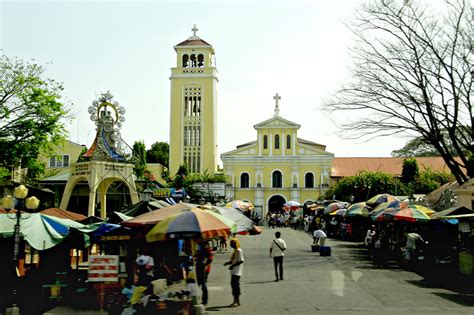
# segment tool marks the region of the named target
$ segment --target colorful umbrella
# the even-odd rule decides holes
[[[389,194],[385,193],[383,194],[379,194],[374,196],[368,200],[367,199],[366,204],[372,207],[374,207],[380,204],[385,202],[398,201],[399,199],[394,196],[393,196]]]
[[[429,221],[430,219],[429,215],[424,212],[424,211],[419,209],[416,205],[412,205],[402,209],[396,210],[395,208],[394,210],[388,209],[384,212],[383,216],[389,219],[411,222],[418,222]]]
[[[241,234],[260,234],[262,230],[260,229],[256,229],[255,223],[249,218],[243,214],[239,210],[232,208],[221,207],[215,206],[211,206],[208,211],[214,212],[219,214],[226,218],[232,220],[236,225],[236,233]]]
[[[233,201],[226,204],[226,207],[233,208],[243,211],[250,211],[254,209],[254,208],[253,204],[247,201],[237,200],[233,200]]]
[[[227,237],[231,234],[232,228],[228,223],[229,221],[220,215],[215,213],[212,214],[208,211],[200,209],[190,209],[171,216],[158,223],[147,233],[146,238],[148,242],[158,241],[172,239],[208,239],[223,236]]]
[[[332,216],[345,216],[347,211],[347,209],[343,208],[341,209],[339,209],[334,211],[329,214]]]
[[[292,201],[285,202],[283,206],[284,206],[285,210],[290,211],[290,210],[293,211],[298,210],[301,206],[301,204],[299,202],[291,200]]]
[[[193,209],[198,207],[197,205],[185,203],[178,203],[164,208],[151,211],[122,222],[120,224],[124,226],[128,226],[130,227],[134,226],[153,225],[173,215],[175,215],[183,211]]]
[[[333,212],[339,209],[342,209],[347,207],[348,203],[346,202],[334,202],[325,207],[324,214],[328,214]]]
[[[409,203],[406,201],[392,200],[394,201],[384,202],[382,203],[377,205],[369,214],[376,213],[377,211],[377,214],[380,210],[389,209],[400,209],[408,207]]]
[[[364,217],[368,217],[369,215],[370,207],[364,202],[360,202],[358,203],[352,204],[347,210],[345,215],[349,217],[359,216]]]

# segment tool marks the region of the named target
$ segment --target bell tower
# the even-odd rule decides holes
[[[206,171],[210,174],[214,174],[217,170],[216,108],[217,104],[217,69],[215,68],[214,49],[211,45],[195,34],[198,30],[194,24],[193,35],[186,40],[174,46],[177,55],[175,68],[171,68],[170,133],[170,142],[169,171],[172,176],[176,173],[180,165],[186,165],[190,173],[202,173]]]

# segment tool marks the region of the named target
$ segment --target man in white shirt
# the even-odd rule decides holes
[[[275,238],[272,243],[270,247],[270,257],[273,257],[274,262],[275,274],[276,278],[275,282],[277,282],[284,279],[283,276],[283,261],[284,253],[283,253],[286,249],[287,248],[286,244],[284,240],[280,238],[281,234],[278,230],[275,234]]]
[[[315,231],[313,233],[313,242],[314,244],[318,244],[318,242],[320,246],[324,246],[325,242],[325,240],[327,237],[326,233],[317,226]]]

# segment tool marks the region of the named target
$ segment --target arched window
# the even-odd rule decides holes
[[[314,177],[313,173],[306,173],[305,176],[305,188],[314,188]]]
[[[186,54],[184,54],[182,58],[182,67],[186,68],[187,67],[188,67],[189,56]]]
[[[267,149],[268,147],[268,139],[267,135],[264,135],[263,140],[263,149]]]
[[[249,174],[247,173],[242,173],[240,177],[240,188],[249,188]]]
[[[192,54],[190,58],[191,60],[191,67],[196,67],[196,55],[194,54]]]
[[[198,67],[203,67],[204,65],[204,58],[203,54],[199,54],[198,57]]]
[[[279,149],[280,147],[280,139],[279,135],[275,135],[275,149]]]
[[[279,171],[274,171],[272,175],[272,187],[275,188],[282,188],[282,173]]]
[[[286,137],[286,149],[291,149],[291,137],[292,136],[288,135]]]

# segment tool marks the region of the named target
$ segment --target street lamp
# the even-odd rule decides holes
[[[14,198],[10,195],[5,196],[2,201],[3,207],[7,210],[14,208],[14,201],[17,200],[16,213],[16,223],[14,227],[14,245],[13,260],[16,268],[18,268],[19,253],[21,237],[20,229],[21,213],[26,208],[30,210],[33,210],[38,208],[40,202],[39,199],[34,196],[27,198],[28,193],[28,189],[24,185],[20,185],[14,188]],[[19,311],[15,304],[12,313],[19,313]],[[14,290],[14,299],[16,302],[16,290]]]
[[[151,189],[147,188],[146,189],[141,192],[140,191],[140,196],[142,201],[148,202],[150,201],[153,194],[153,191]]]

